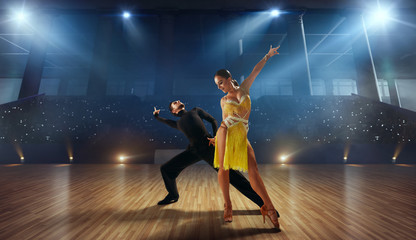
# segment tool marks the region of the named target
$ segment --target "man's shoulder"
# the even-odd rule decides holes
[[[205,110],[199,107],[194,107],[194,109],[193,107],[191,111],[204,111],[205,113]]]

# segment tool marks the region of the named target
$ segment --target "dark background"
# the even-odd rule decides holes
[[[199,105],[221,122],[219,100],[223,93],[216,88],[213,79],[214,71],[226,67],[239,82],[249,75],[253,67],[267,52],[270,45],[281,45],[280,54],[269,61],[254,83],[250,93],[253,103],[249,135],[259,162],[268,163],[278,162],[281,154],[291,154],[288,160],[292,162],[325,163],[344,163],[343,157],[348,152],[348,162],[373,163],[414,163],[416,94],[416,18],[414,1],[156,1],[32,1],[28,2],[2,1],[0,5],[0,119],[0,163],[20,162],[19,155],[23,154],[25,163],[56,162],[68,162],[68,155],[74,155],[73,163],[97,163],[114,162],[120,152],[130,156],[129,162],[152,163],[155,150],[185,148],[187,141],[182,134],[155,121],[152,116],[153,106],[161,109],[162,116],[174,119],[167,111],[169,101],[181,99],[189,109]],[[311,85],[311,94],[298,94],[294,85],[303,66],[291,49],[291,22],[302,14]],[[378,100],[362,94],[363,89],[358,80],[363,74],[360,61],[367,52],[354,50],[363,29],[363,17],[377,80]],[[379,6],[390,11],[391,18],[383,23],[373,17]],[[274,18],[268,14],[272,8],[281,9],[281,15]],[[24,9],[27,20],[19,21],[15,15]],[[130,11],[132,15],[128,20],[122,17],[123,11]]]

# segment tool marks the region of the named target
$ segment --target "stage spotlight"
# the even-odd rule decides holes
[[[123,11],[123,17],[126,19],[130,18],[131,16],[130,12],[125,11],[124,13]]]
[[[272,10],[270,13],[272,17],[276,17],[280,15],[280,11],[275,9],[276,10]]]
[[[400,153],[405,145],[404,143],[401,143],[397,145],[394,153],[392,159],[394,163],[395,163]]]
[[[17,154],[19,157],[21,161],[22,164],[24,161],[24,157],[22,147],[16,142],[13,144],[17,153]]]
[[[345,144],[344,151],[344,156],[343,160],[344,158],[344,163],[346,163],[349,155],[351,144],[352,143],[348,142]]]
[[[71,164],[73,160],[73,149],[71,141],[67,138],[66,141],[66,146],[67,152],[70,162]]]
[[[282,155],[280,158],[281,162],[283,162],[283,163],[287,160],[287,156],[286,155]]]
[[[25,21],[27,17],[25,13],[23,12],[20,12],[16,13],[16,19],[21,22]]]
[[[380,8],[374,13],[375,21],[380,22],[384,22],[390,18],[389,12],[386,10],[380,9]]]
[[[379,6],[379,7],[375,9],[368,15],[369,19],[370,25],[376,25],[381,26],[379,25],[384,25],[388,22],[387,21],[391,19],[391,13],[389,9],[383,8]]]
[[[124,161],[126,157],[122,155],[120,157],[119,155],[119,160],[120,162],[124,162]]]

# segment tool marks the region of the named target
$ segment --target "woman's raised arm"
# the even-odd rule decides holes
[[[273,49],[272,45],[271,45],[268,53],[258,62],[249,76],[242,82],[241,87],[247,91],[248,92],[253,82],[264,66],[268,59],[277,54],[279,54],[277,50],[281,47],[279,46]]]

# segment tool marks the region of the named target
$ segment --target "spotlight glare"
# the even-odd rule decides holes
[[[373,15],[374,19],[374,21],[380,23],[385,23],[389,18],[390,20],[390,16],[389,11],[388,11],[384,9],[379,8]]]
[[[123,11],[123,17],[127,19],[128,17],[129,19],[131,15],[130,12],[125,11],[124,13]]]
[[[23,155],[22,157],[20,157],[21,160],[25,160],[24,159]]]
[[[280,15],[280,11],[278,10],[273,10],[270,12],[271,16],[276,17]]]
[[[284,162],[287,160],[287,156],[283,155],[280,157],[280,159],[283,163]]]
[[[19,14],[18,12],[16,16],[19,21],[24,21],[26,18],[26,16],[24,12],[19,12]]]
[[[119,161],[122,162],[125,160],[125,156],[121,155],[120,157],[119,155]]]
[[[392,158],[393,162],[396,162],[397,159],[404,146],[404,145],[402,142],[401,144],[399,143],[396,147],[395,151]]]

